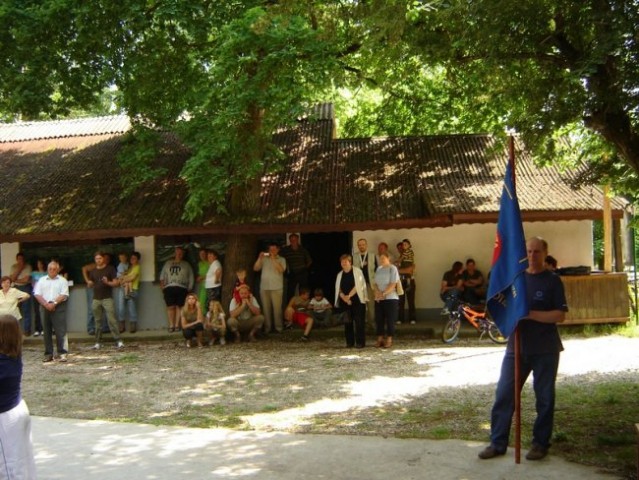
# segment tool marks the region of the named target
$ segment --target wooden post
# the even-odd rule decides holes
[[[603,211],[603,222],[604,258],[604,271],[608,272],[612,272],[612,220],[611,207],[609,195],[609,185],[604,186]]]

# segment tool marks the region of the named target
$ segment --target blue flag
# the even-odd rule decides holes
[[[520,211],[515,189],[512,164],[508,161],[501,199],[492,266],[487,295],[487,307],[492,317],[503,335],[507,337],[513,333],[519,320],[528,315],[529,309],[526,288],[525,270],[528,266],[527,252]]]

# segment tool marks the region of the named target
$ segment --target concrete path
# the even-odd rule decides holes
[[[442,441],[353,436],[311,435],[239,431],[220,429],[198,429],[38,417],[33,417],[33,434],[39,480],[113,480],[132,479],[136,480],[225,478],[271,480],[331,479],[400,480],[420,479],[453,480],[495,479],[506,480],[570,479],[589,480],[618,478],[600,473],[596,469],[570,463],[552,455],[539,462],[526,462],[523,450],[521,464],[515,464],[513,449],[506,456],[486,461],[478,460],[477,454],[484,444],[451,440]]]

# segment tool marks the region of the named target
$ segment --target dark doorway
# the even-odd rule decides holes
[[[332,303],[334,303],[335,295],[334,289],[337,273],[341,270],[339,258],[343,253],[352,254],[351,232],[333,232],[329,233],[323,233],[301,234],[301,243],[309,252],[313,261],[310,274],[310,285],[312,289],[319,287],[323,289],[325,297]]]

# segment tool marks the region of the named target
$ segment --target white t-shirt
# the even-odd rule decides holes
[[[222,266],[219,260],[214,260],[210,265],[206,275],[205,282],[205,288],[208,289],[215,288],[221,286],[221,275],[218,282],[216,278],[218,270],[220,270],[221,272]]]
[[[331,306],[327,299],[323,297],[322,299],[318,301],[314,298],[310,299],[309,305],[312,309],[312,310],[316,312],[321,313],[330,308],[331,308]]]

